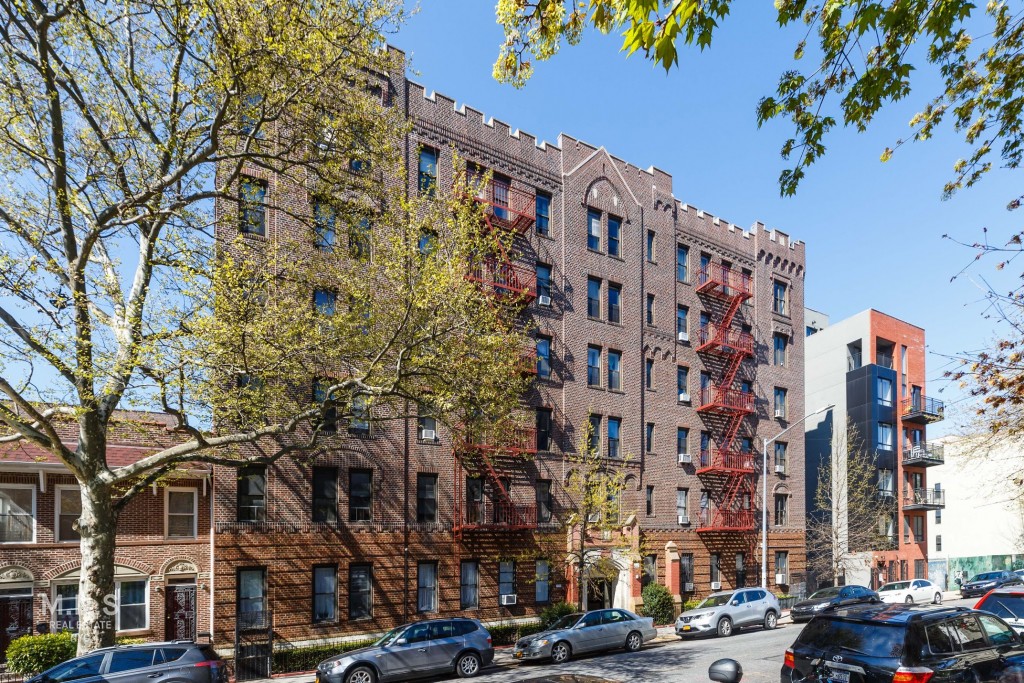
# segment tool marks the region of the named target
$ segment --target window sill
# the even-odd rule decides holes
[[[606,255],[610,258],[624,263],[625,261],[624,257],[620,255],[616,254],[610,254],[610,253]]]
[[[242,230],[239,230],[239,234],[244,238],[248,239],[252,239],[258,241],[267,241],[268,239],[265,233],[261,234]]]
[[[606,323],[612,326],[619,327],[621,328],[624,327],[624,324],[618,321],[607,320]]]
[[[336,619],[331,620],[315,621],[311,622],[311,628],[321,628],[332,627],[340,625],[340,620]],[[359,619],[362,620],[363,618]]]
[[[535,234],[539,237],[555,242],[557,240],[550,234],[550,230],[547,232],[540,232],[535,230]]]
[[[441,441],[438,439],[427,439],[417,438],[417,443],[420,445],[441,446]]]
[[[607,391],[612,394],[625,395],[625,391],[621,389],[608,389]]]
[[[600,385],[594,385],[588,384],[586,388],[601,391],[605,391],[604,387]]]
[[[588,246],[587,249],[588,252],[594,254],[603,256],[604,254],[603,252],[595,249]]]
[[[587,318],[591,321],[598,322],[606,322],[603,320],[599,317],[592,316],[588,314]]]

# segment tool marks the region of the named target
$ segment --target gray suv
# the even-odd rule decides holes
[[[775,629],[781,611],[780,604],[775,595],[763,588],[744,588],[731,591],[716,592],[710,595],[695,608],[684,612],[678,617],[675,626],[676,634],[684,639],[693,636],[713,633],[723,637],[731,635],[735,629],[750,626],[762,626],[766,629]]]
[[[463,618],[424,621],[402,626],[391,631],[370,646],[338,655],[318,664],[315,683],[373,683],[380,681],[400,680],[453,672],[460,677],[473,677],[493,661],[494,653],[490,634],[478,621]]]
[[[26,681],[26,683],[63,683],[73,681],[77,683],[227,683],[227,673],[225,664],[209,644],[196,644],[191,641],[174,641],[159,643],[149,643],[97,649],[86,655],[68,660]]]

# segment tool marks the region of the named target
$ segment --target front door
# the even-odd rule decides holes
[[[179,585],[171,584],[166,587],[165,620],[165,638],[170,641],[177,640],[194,640],[196,636],[196,586],[187,584]]]
[[[14,597],[0,598],[0,662],[6,661],[6,651],[10,641],[17,637],[31,633],[33,620],[32,611],[32,599],[30,595]]]

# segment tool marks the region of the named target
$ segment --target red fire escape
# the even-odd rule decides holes
[[[699,271],[697,292],[709,298],[713,317],[718,318],[699,329],[697,352],[705,355],[707,368],[722,368],[718,381],[702,387],[697,409],[712,429],[712,441],[710,448],[701,452],[697,474],[708,489],[709,506],[701,510],[697,528],[697,533],[732,532],[750,532],[754,529],[755,514],[751,507],[753,497],[755,464],[754,455],[749,448],[741,447],[738,434],[745,418],[754,412],[754,394],[734,387],[737,374],[744,359],[754,356],[754,340],[751,334],[734,327],[734,319],[741,305],[752,296],[750,276],[718,264],[710,264]]]
[[[454,448],[454,534],[460,539],[464,531],[483,528],[528,529],[537,527],[537,505],[522,505],[514,503],[509,492],[509,484],[525,458],[537,452],[537,436],[535,428],[518,427],[485,430],[467,434],[462,443]],[[524,306],[536,298],[536,272],[526,267],[515,264],[503,245],[499,241],[497,256],[484,259],[470,270],[466,277],[498,300]],[[535,222],[535,194],[511,187],[507,182],[493,180],[482,184],[474,199],[482,205],[484,221],[488,230],[524,234]],[[525,374],[536,374],[536,349],[530,349],[523,354],[520,370]],[[478,483],[471,485],[466,482],[471,476]]]

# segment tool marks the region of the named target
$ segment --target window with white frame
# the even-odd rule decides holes
[[[417,582],[417,610],[420,612],[435,612],[437,609],[437,564],[434,562],[420,562],[418,565]]]
[[[117,610],[116,627],[118,631],[139,630],[148,628],[148,581],[144,579],[116,581],[115,587]]]
[[[515,583],[515,561],[499,561],[499,595],[512,595],[516,594]]]
[[[166,513],[165,530],[167,538],[195,538],[197,534],[197,491],[193,488],[187,488],[167,487],[165,491],[165,509]]]
[[[539,604],[549,602],[550,564],[548,560],[536,560],[535,602]]]
[[[62,542],[79,541],[81,536],[74,527],[82,512],[80,491],[78,487],[66,487],[58,486],[55,491],[56,540]]]
[[[337,565],[327,565],[325,566],[314,566],[313,571],[313,610],[312,619],[313,623],[322,623],[335,621],[337,617]]]
[[[0,484],[0,543],[24,543],[35,542],[35,486],[31,484]]]
[[[460,571],[460,609],[475,609],[479,607],[479,566],[477,560],[470,560],[466,561],[462,561]]]

